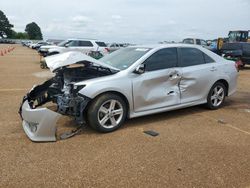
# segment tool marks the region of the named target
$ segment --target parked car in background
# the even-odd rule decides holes
[[[106,133],[116,130],[121,127],[126,119],[172,110],[188,107],[201,104],[205,104],[210,109],[218,109],[222,106],[226,97],[232,95],[236,90],[238,73],[234,62],[227,60],[200,46],[183,44],[170,44],[166,45],[146,45],[129,47],[118,50],[105,56],[98,61],[79,52],[69,52],[52,56],[45,58],[48,66],[55,74],[55,77],[33,88],[23,99],[20,110],[21,117],[23,118],[23,128],[30,139],[34,141],[56,141],[56,123],[61,114],[73,117],[77,123],[82,124],[86,122],[95,130]],[[55,102],[57,111],[53,111],[45,107],[40,107],[48,102]]]
[[[104,55],[108,53],[109,53],[109,51],[106,44],[103,42],[97,40],[79,39],[70,39],[66,41],[65,41],[57,46],[53,46],[48,48],[47,46],[44,47],[39,50],[40,54],[46,47],[47,49],[46,57],[47,56],[53,55],[57,54],[70,51],[78,51],[87,54],[94,51],[95,52],[99,52]]]
[[[236,61],[240,60],[242,63],[241,67],[242,66],[243,68],[246,64],[250,65],[250,43],[244,42],[233,42],[231,43],[224,43],[220,51],[221,51],[221,55],[226,58],[233,59]]]
[[[65,46],[69,41],[70,40],[65,40],[61,42],[56,45],[44,45],[39,48],[38,51],[39,52],[41,56],[46,57],[48,54],[49,53],[48,50],[52,48],[62,47],[66,47]]]
[[[42,46],[48,45],[52,45],[53,44],[43,41],[36,43],[32,45],[32,49],[36,49],[37,50]]]
[[[121,48],[125,47],[125,45],[124,44],[112,43],[110,44],[108,44],[108,48],[109,52],[113,52]]]
[[[20,43],[24,46],[28,47],[28,45],[32,42],[30,41],[23,41]]]
[[[191,38],[187,38],[183,40],[183,43],[186,44],[191,44],[200,45],[206,48],[208,48],[208,45],[206,41],[202,39]]]

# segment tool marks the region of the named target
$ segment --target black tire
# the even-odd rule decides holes
[[[207,108],[212,109],[210,110],[215,110],[221,107],[224,103],[227,91],[227,90],[224,84],[220,82],[216,82],[212,87],[209,92],[207,99],[207,105],[206,103]],[[218,105],[215,105],[216,101],[215,101],[216,99],[212,99],[213,95],[214,97],[215,88],[222,88],[223,90],[223,98],[220,103],[218,102]],[[220,98],[222,95],[220,96],[219,94]],[[219,99],[217,99],[218,100],[219,102]]]
[[[47,68],[46,67],[44,62],[41,62],[40,64],[40,68],[43,69]]]
[[[114,131],[121,127],[125,120],[127,115],[127,106],[124,100],[119,96],[115,94],[111,93],[107,93],[97,97],[97,98],[93,100],[88,108],[87,113],[87,121],[90,126],[95,130],[99,132],[106,133]],[[102,113],[101,107],[103,106],[107,107],[106,110],[110,110],[111,102],[112,101],[117,101],[117,103],[115,103],[115,106],[113,112],[114,112],[116,107],[118,109],[122,108],[123,113],[121,116],[117,114],[118,115],[113,115],[111,111],[107,113]],[[110,126],[108,125],[104,125],[104,126],[99,122],[106,117],[111,117],[106,122],[106,124],[111,124]],[[119,120],[117,124],[118,125],[113,126],[111,120],[112,117],[112,121],[113,119],[114,118],[118,120]],[[104,105],[109,105],[110,102],[110,107],[108,107]]]

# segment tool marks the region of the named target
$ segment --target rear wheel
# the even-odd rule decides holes
[[[211,88],[207,98],[207,107],[210,109],[216,109],[220,108],[223,104],[225,99],[226,93],[226,88],[224,84],[220,82],[218,82],[214,84],[212,88]]]
[[[107,94],[102,95],[95,99],[90,105],[87,112],[87,117],[89,125],[94,129],[100,132],[105,132],[103,133],[111,132],[119,128],[124,122],[126,118],[127,110],[126,104],[123,99],[119,96],[111,93],[107,93]]]

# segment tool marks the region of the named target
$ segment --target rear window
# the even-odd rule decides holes
[[[103,42],[96,42],[97,45],[101,47],[107,47],[107,45]]]
[[[185,39],[184,38],[183,43],[188,44],[194,44],[194,40],[192,39]]]
[[[196,43],[197,45],[201,45],[201,40],[200,39],[196,39]]]

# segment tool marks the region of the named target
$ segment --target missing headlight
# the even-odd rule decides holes
[[[78,92],[86,86],[87,85],[80,85],[78,86],[74,85],[72,90],[73,96],[76,96]]]

